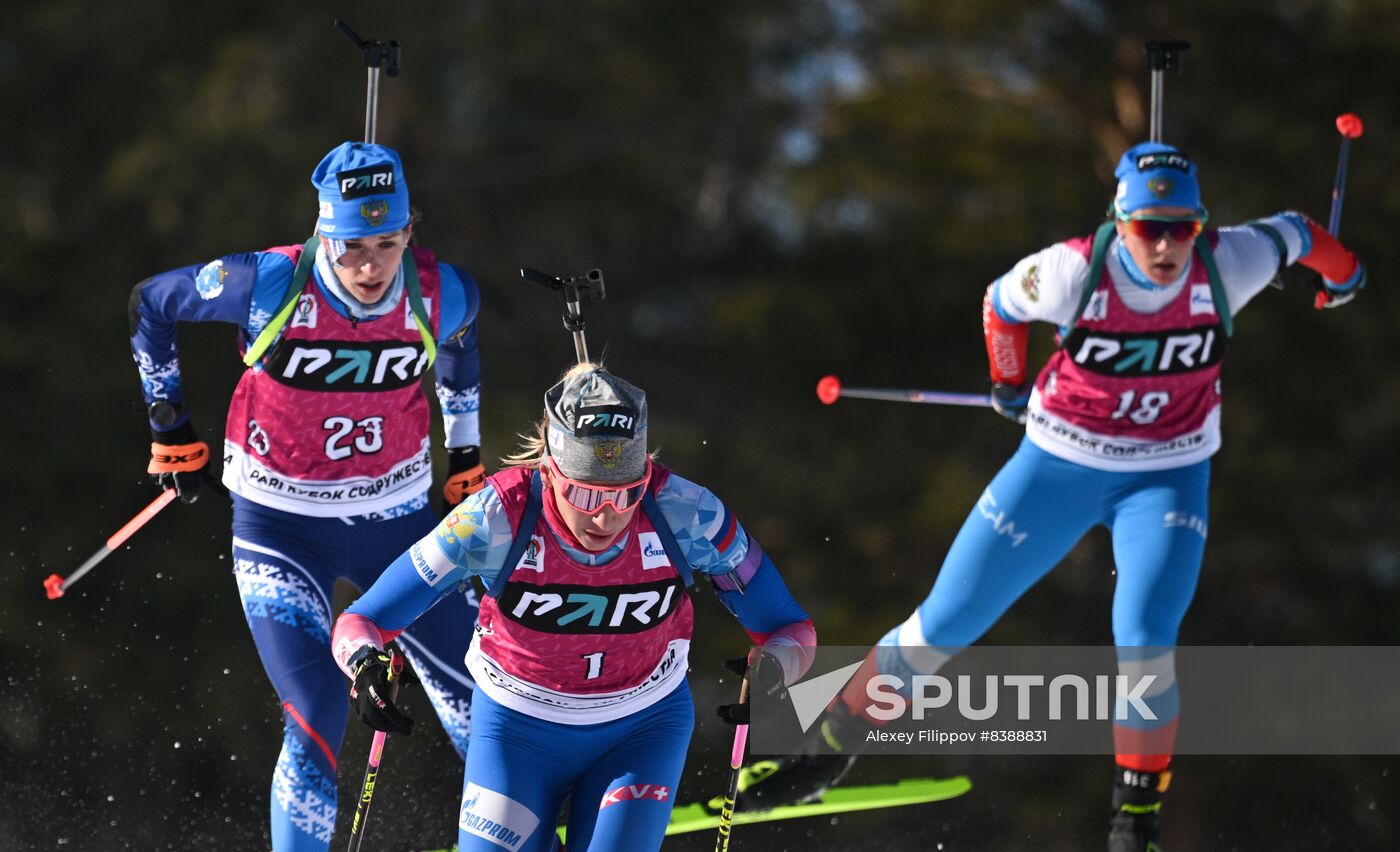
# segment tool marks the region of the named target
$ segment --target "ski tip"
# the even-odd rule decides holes
[[[1336,120],[1336,126],[1339,133],[1349,139],[1359,138],[1364,133],[1364,126],[1360,117],[1353,113],[1345,113],[1338,116]]]
[[[63,578],[57,574],[52,574],[42,582],[46,593],[47,599],[52,600],[58,599],[64,595],[63,582]]]
[[[820,379],[816,387],[816,393],[820,401],[825,405],[830,405],[837,401],[840,395],[841,389],[841,383],[838,377],[834,375],[828,375]]]

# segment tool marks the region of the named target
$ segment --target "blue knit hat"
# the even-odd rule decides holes
[[[318,191],[319,211],[316,232],[337,243],[347,240],[400,230],[408,225],[410,218],[409,196],[399,155],[388,147],[364,142],[345,142],[328,153],[317,166],[310,180]],[[334,255],[344,253],[341,245]]]
[[[1163,143],[1145,142],[1131,148],[1123,154],[1115,171],[1118,182],[1113,208],[1116,216],[1125,217],[1140,209],[1148,207],[1181,207],[1193,209],[1199,216],[1206,216],[1206,211],[1202,203],[1195,164],[1184,154],[1174,147]]]

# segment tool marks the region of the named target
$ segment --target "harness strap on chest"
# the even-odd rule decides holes
[[[314,267],[318,238],[313,236],[304,245],[279,309],[253,342],[244,355],[243,362],[250,367],[257,363],[276,341],[290,319]],[[428,355],[428,365],[432,366],[436,357],[437,345],[430,328],[428,313],[422,299],[420,282],[415,263],[411,250],[404,253],[402,262],[405,275],[405,287],[414,319]]]
[[[1231,314],[1228,301],[1211,246],[1204,234],[1196,240],[1195,249],[1206,270],[1216,311],[1227,338],[1232,336],[1233,327]]]
[[[686,588],[692,587],[693,581],[693,573],[669,525],[661,511],[650,488],[643,497],[641,506],[659,538],[670,561],[680,576]]]
[[[1078,305],[1071,321],[1060,329],[1061,335],[1065,337],[1082,316],[1099,284],[1105,267],[1107,250],[1116,226],[1112,219],[1103,223],[1096,231],[1091,243],[1091,252],[1085,286]]]
[[[510,548],[501,567],[490,583],[487,594],[493,598],[499,599],[505,588],[509,578],[529,544],[542,512],[542,477],[537,469],[532,474],[528,493],[523,509],[522,516]]]
[[[405,250],[402,262],[405,275],[405,285],[414,319],[428,355],[428,366],[432,366],[436,359],[437,346],[429,324],[429,316],[422,299],[419,278],[414,257],[411,250]]]
[[[532,475],[528,494],[524,506],[521,519],[504,562],[488,587],[488,595],[498,599],[504,591],[508,580],[529,544],[543,510],[542,478],[537,469]],[[644,496],[641,505],[659,538],[668,558],[687,588],[693,584],[693,573],[670,527],[656,502],[652,492],[648,490]]]
[[[1107,251],[1116,228],[1114,220],[1108,220],[1098,228],[1093,238],[1086,284],[1073,319],[1069,325],[1061,329],[1062,334],[1067,335],[1070,329],[1081,318],[1101,280],[1106,262]],[[1232,317],[1224,288],[1209,241],[1202,236],[1195,242],[1195,249],[1206,271],[1216,311],[1220,318],[1222,327],[1227,337],[1231,337],[1233,329]]]
[[[254,365],[274,343],[289,320],[314,266],[314,261],[318,238],[313,236],[304,245],[279,309],[253,342],[244,355],[243,362],[250,367]]]

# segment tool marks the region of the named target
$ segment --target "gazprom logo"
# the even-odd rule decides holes
[[[638,537],[644,570],[666,567],[671,565],[663,544],[655,531],[641,532]]]
[[[1189,311],[1191,315],[1209,314],[1214,313],[1214,300],[1209,284],[1196,284],[1191,286],[1189,305]]]
[[[489,841],[493,846],[509,850],[519,850],[539,825],[540,819],[524,804],[500,793],[469,782],[463,794],[462,804],[459,809],[458,826],[460,830]]]

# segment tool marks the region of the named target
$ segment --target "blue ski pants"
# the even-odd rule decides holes
[[[590,725],[569,725],[542,720],[500,705],[480,690],[473,699],[473,725],[458,816],[459,852],[499,852],[503,848],[524,852],[548,852],[554,845],[556,822],[566,796],[570,800],[566,845],[569,852],[653,852],[660,848],[674,802],[694,724],[694,709],[688,684],[684,684],[657,703],[622,719]]]
[[[274,852],[324,852],[332,839],[337,813],[336,757],[348,723],[348,683],[331,655],[332,587],[340,577],[365,590],[396,557],[436,526],[438,519],[429,507],[389,520],[370,521],[307,517],[274,510],[235,496],[233,519],[234,572],[243,609],[264,668],[280,700],[283,717],[283,747],[274,771],[271,788],[271,835]],[[463,663],[478,613],[473,601],[461,595],[449,595],[396,640],[413,667],[458,753],[466,755],[473,683]]]
[[[1101,524],[1110,531],[1116,575],[1111,620],[1120,673],[1155,675],[1144,702],[1151,712],[1117,721],[1112,727],[1119,764],[1144,771],[1162,771],[1170,762],[1179,711],[1173,649],[1199,577],[1208,527],[1209,459],[1177,469],[1120,473],[1093,469],[1054,456],[1024,439],[1018,450],[987,486],[954,540],[928,596],[905,623],[887,632],[874,652],[879,672],[892,674],[929,673],[956,648],[973,644],[1030,588],[1052,570],[1090,529]]]
[[[1112,630],[1116,646],[1172,646],[1196,588],[1206,541],[1210,460],[1180,468],[1142,472],[1114,472],[1092,469],[1052,455],[1024,439],[1018,450],[988,485],[954,540],[930,592],[917,610],[924,640],[931,646],[967,646],[983,635],[1016,600],[1053,569],[1090,529],[1101,524],[1110,531],[1117,577],[1112,606]]]

